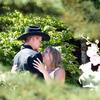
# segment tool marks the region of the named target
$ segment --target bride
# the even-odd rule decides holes
[[[34,60],[34,64],[33,62],[34,67],[40,71],[43,75],[46,82],[48,83],[52,81],[53,80],[57,81],[59,83],[64,83],[65,79],[65,70],[61,67],[60,63],[61,65],[61,56],[59,51],[55,48],[49,46],[49,47],[46,48],[43,54],[43,59],[44,65],[37,57],[37,60]]]

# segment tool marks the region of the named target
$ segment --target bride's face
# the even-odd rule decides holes
[[[43,61],[45,64],[46,65],[51,65],[52,59],[52,54],[50,53],[50,49],[48,48],[46,48],[43,53]]]

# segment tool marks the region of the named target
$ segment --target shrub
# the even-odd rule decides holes
[[[12,60],[15,54],[20,50],[21,42],[16,40],[18,36],[20,36],[23,32],[24,28],[29,25],[39,25],[42,29],[42,30],[46,32],[50,35],[51,39],[49,42],[43,42],[43,44],[40,50],[43,51],[45,47],[47,47],[49,45],[54,46],[58,46],[60,47],[63,61],[62,62],[63,66],[68,73],[70,73],[71,76],[66,77],[68,78],[71,77],[74,83],[77,78],[76,76],[79,74],[78,65],[77,60],[76,62],[76,58],[73,54],[74,49],[75,51],[75,46],[72,44],[70,43],[69,45],[69,40],[73,38],[73,34],[74,32],[59,19],[54,17],[46,16],[39,16],[31,14],[26,15],[16,10],[14,12],[6,13],[5,14],[0,16],[0,61],[4,63],[4,64],[8,64],[12,65]]]
[[[13,99],[22,100],[29,100],[27,99],[34,100],[99,100],[100,98],[100,94],[98,90],[98,92],[87,90],[89,89],[81,89],[81,88],[69,85],[63,85],[65,86],[60,85],[55,82],[50,85],[45,84],[42,80],[37,80],[36,77],[34,77],[30,74],[27,72],[25,73],[12,74],[10,73],[0,74],[0,99],[3,100],[15,100]],[[2,80],[1,78],[2,76]]]

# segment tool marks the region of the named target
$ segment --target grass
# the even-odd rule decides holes
[[[0,64],[0,72],[5,72],[11,69],[11,66],[6,65],[5,67],[1,62]]]
[[[84,89],[73,85],[70,85],[66,84],[62,86],[55,82],[51,84],[46,84],[43,80],[39,80],[36,78],[37,77],[32,75],[28,72],[26,72],[15,74],[13,74],[9,72],[5,72],[1,74],[0,75],[0,100],[15,100],[13,99],[18,100],[100,100],[100,95],[99,91],[92,91],[88,89]]]

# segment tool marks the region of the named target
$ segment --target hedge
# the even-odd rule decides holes
[[[11,66],[12,65],[12,61],[15,54],[20,50],[21,42],[16,40],[18,36],[20,36],[23,32],[25,27],[29,25],[39,25],[42,29],[42,30],[46,32],[50,35],[51,39],[49,42],[43,42],[42,47],[41,46],[40,51],[43,51],[48,45],[53,46],[60,47],[61,52],[62,56],[62,62],[63,66],[68,73],[66,77],[70,80],[66,80],[72,83],[75,82],[76,82],[77,77],[79,74],[78,65],[79,67],[77,60],[76,62],[76,58],[73,54],[73,51],[75,51],[75,45],[74,45],[68,42],[72,39],[73,39],[73,35],[74,33],[72,29],[71,29],[66,25],[59,19],[54,17],[48,16],[42,16],[31,14],[24,14],[16,10],[12,12],[8,12],[4,14],[1,14],[0,19],[0,62],[7,64]]]

